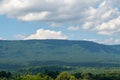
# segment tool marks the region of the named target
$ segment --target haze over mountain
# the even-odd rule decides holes
[[[96,66],[99,64],[110,64],[114,66],[114,65],[116,66],[120,65],[120,45],[109,45],[99,44],[94,42],[88,41],[79,41],[61,40],[32,40],[14,41],[9,41],[3,40],[1,41],[0,42],[0,66],[9,65],[18,65],[34,65],[35,67],[36,63],[38,65],[47,65],[51,64],[56,65],[80,65],[87,64],[93,66],[93,65]]]

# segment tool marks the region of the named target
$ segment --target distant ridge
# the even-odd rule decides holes
[[[35,61],[43,63],[42,62],[56,61],[65,63],[69,63],[73,64],[78,63],[92,63],[103,64],[120,65],[120,45],[108,45],[100,44],[92,41],[88,41],[80,40],[82,41],[74,40],[57,40],[53,39],[55,40],[0,40],[0,66],[4,64],[16,64],[16,65],[21,63],[21,65],[31,64],[31,62],[35,62]],[[58,64],[60,63],[55,63]]]

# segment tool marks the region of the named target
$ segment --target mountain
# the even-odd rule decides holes
[[[13,41],[1,40],[0,43],[0,68],[8,67],[8,68],[15,65],[19,66],[30,65],[34,66],[43,65],[48,65],[52,64],[57,65],[81,65],[94,66],[99,65],[97,66],[104,65],[109,65],[120,66],[120,45],[109,45],[99,44],[94,42],[88,41],[79,41],[61,40],[23,40]]]

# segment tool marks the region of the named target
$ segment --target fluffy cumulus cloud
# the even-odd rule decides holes
[[[13,18],[24,21],[41,21],[50,24],[50,26],[55,27],[64,25],[68,28],[65,29],[72,31],[76,31],[83,30],[92,31],[98,35],[102,35],[111,36],[118,35],[120,32],[120,4],[119,6],[120,0],[0,0],[0,15],[5,15],[10,18]],[[40,32],[42,31],[46,33],[46,34],[47,38],[55,38],[51,36],[48,37],[47,34],[48,33],[54,35],[54,36],[58,36],[61,38],[67,38],[62,36],[61,37],[61,32],[59,32],[49,31],[46,32],[45,30],[39,30],[34,34],[29,36],[25,39],[29,39],[34,37],[35,39],[40,38],[46,38],[42,36]],[[38,34],[40,34],[41,35],[39,38]]]
[[[116,34],[120,32],[120,9],[117,3],[120,1],[118,0],[113,0],[115,1],[111,0],[106,0],[104,1],[97,6],[99,7],[92,7],[94,6],[89,7],[89,8],[86,12],[87,17],[85,18],[83,26],[83,29],[93,29],[91,30],[95,31],[100,35],[108,35],[110,36]],[[116,3],[116,7],[115,5]]]
[[[119,33],[120,25],[120,11],[119,0],[1,0],[0,3],[0,15],[6,15],[9,17],[18,19],[24,21],[42,21],[47,22],[52,24],[49,26],[58,26],[55,24],[68,24],[68,23],[72,25],[70,26],[75,26],[75,24],[77,24],[81,27],[86,30],[91,30],[91,29],[101,35],[111,35],[117,33]],[[69,27],[68,30],[76,30],[79,28],[77,27]],[[78,23],[82,22],[81,23],[81,24]],[[118,31],[115,31],[116,30]]]
[[[96,30],[100,31],[98,33],[98,34],[107,35],[112,35],[116,33],[120,32],[120,16],[116,18],[109,21],[105,23],[104,22],[96,27]]]
[[[30,35],[25,37],[24,39],[26,40],[31,39],[64,39],[62,40],[67,39],[67,36],[63,35],[61,31],[56,31],[48,30],[40,29],[36,31],[36,33]]]
[[[93,5],[100,1],[101,0],[91,0],[93,1],[89,0],[1,0],[0,3],[0,14],[3,15],[7,15],[7,16],[12,18],[16,18],[23,21],[36,21],[41,20],[39,21],[54,22],[63,22],[61,23],[66,22],[64,23],[69,22],[67,23],[71,22],[75,22],[77,21],[79,22],[82,17],[83,17],[85,9],[87,9],[88,6]]]

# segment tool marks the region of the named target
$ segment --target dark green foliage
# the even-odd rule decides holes
[[[57,75],[61,72],[64,71],[69,71],[74,69],[72,67],[62,66],[64,67],[60,66],[45,66],[39,67],[40,66],[36,67],[31,67],[23,68],[18,70],[19,73],[24,73],[22,74],[27,73],[33,72],[31,73],[36,74],[40,72],[41,73],[49,75],[55,74],[53,75],[55,76],[51,77],[53,78],[57,77],[55,75]]]
[[[0,71],[0,78],[10,78],[12,76],[10,72],[2,71]]]
[[[115,72],[117,73],[113,72],[114,73],[109,72],[111,73],[98,74],[94,76],[94,79],[101,80],[120,80],[120,71],[119,73]]]
[[[81,73],[75,73],[74,76],[78,79],[82,78],[82,77]]]
[[[55,71],[50,71],[46,70],[44,74],[48,75],[49,76],[54,79],[58,77],[56,76],[61,72]]]
[[[81,73],[82,80],[83,79],[92,80],[93,78],[93,74],[92,73],[88,73],[85,72]]]

